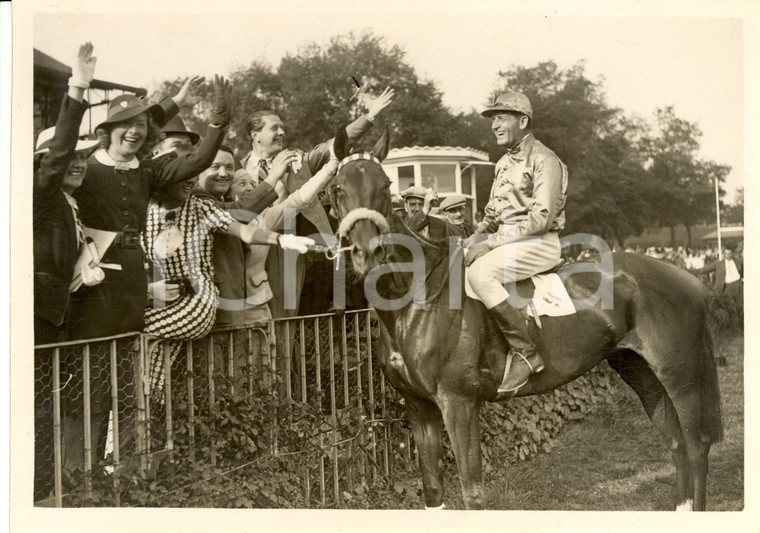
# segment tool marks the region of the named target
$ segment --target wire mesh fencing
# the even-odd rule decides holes
[[[377,363],[381,355],[377,319],[369,309],[334,315],[316,315],[215,330],[203,339],[191,341],[164,340],[140,334],[35,348],[35,502],[39,505],[71,506],[92,505],[135,505],[129,493],[130,479],[153,480],[162,469],[187,459],[199,476],[192,482],[202,487],[208,465],[227,471],[243,468],[264,455],[297,472],[300,507],[342,507],[347,494],[393,479],[394,471],[409,471],[414,460],[410,437],[399,398],[389,387]]]

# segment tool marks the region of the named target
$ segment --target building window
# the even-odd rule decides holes
[[[475,165],[471,165],[462,173],[461,180],[461,190],[462,194],[467,195],[472,195],[472,179],[475,175]]]
[[[430,188],[439,193],[456,193],[456,164],[421,164],[421,186]]]
[[[414,168],[413,164],[408,166],[398,166],[398,178],[399,192],[402,192],[408,188],[414,185]]]

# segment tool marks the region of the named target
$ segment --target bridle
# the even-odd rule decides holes
[[[343,252],[352,252],[356,244],[351,244],[347,246],[341,246],[344,239],[359,220],[369,220],[377,226],[381,234],[387,233],[391,230],[386,215],[376,210],[364,207],[356,208],[343,215],[333,189],[330,195],[335,212],[340,222],[338,229],[335,235],[334,245],[325,252],[326,259],[335,261],[337,271],[339,267]],[[381,161],[371,153],[361,152],[347,155],[339,162],[336,173],[336,177],[345,165],[353,161],[364,160],[373,162],[380,166],[382,165]]]

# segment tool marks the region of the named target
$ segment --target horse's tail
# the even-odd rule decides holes
[[[709,330],[706,317],[701,321],[702,331],[702,338],[698,341],[699,345],[695,348],[700,352],[698,357],[699,373],[699,390],[701,401],[701,427],[709,436],[712,444],[721,441],[723,437],[723,428],[721,404],[712,337]]]

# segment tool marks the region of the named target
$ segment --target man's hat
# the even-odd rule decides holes
[[[497,96],[494,100],[485,110],[480,113],[483,117],[489,117],[495,114],[509,111],[521,113],[526,115],[532,120],[533,113],[532,106],[529,99],[524,94],[516,92],[508,92]]]
[[[443,211],[447,211],[459,207],[466,207],[466,198],[463,196],[454,194],[447,196],[441,203],[439,208]]]
[[[55,133],[55,126],[44,130],[39,134],[36,145],[34,155],[43,154],[49,152],[49,148]],[[74,151],[85,151],[93,148],[99,144],[99,140],[78,140]]]
[[[124,121],[144,113],[151,114],[155,120],[160,122],[164,115],[163,109],[157,104],[146,106],[141,99],[133,95],[128,95],[124,94],[116,97],[110,102],[108,107],[107,118],[96,127],[95,131],[102,128],[106,125]]]
[[[401,193],[402,199],[406,200],[414,197],[419,198],[424,200],[425,196],[427,195],[428,189],[424,187],[420,186],[411,186]]]
[[[401,210],[402,212],[405,208],[404,207],[403,200],[396,195],[394,193],[391,197],[392,210],[396,211]]]
[[[192,131],[188,130],[182,119],[178,116],[174,116],[161,130],[161,132],[167,135],[180,134],[188,135],[192,145],[196,145],[200,138],[200,135]]]

